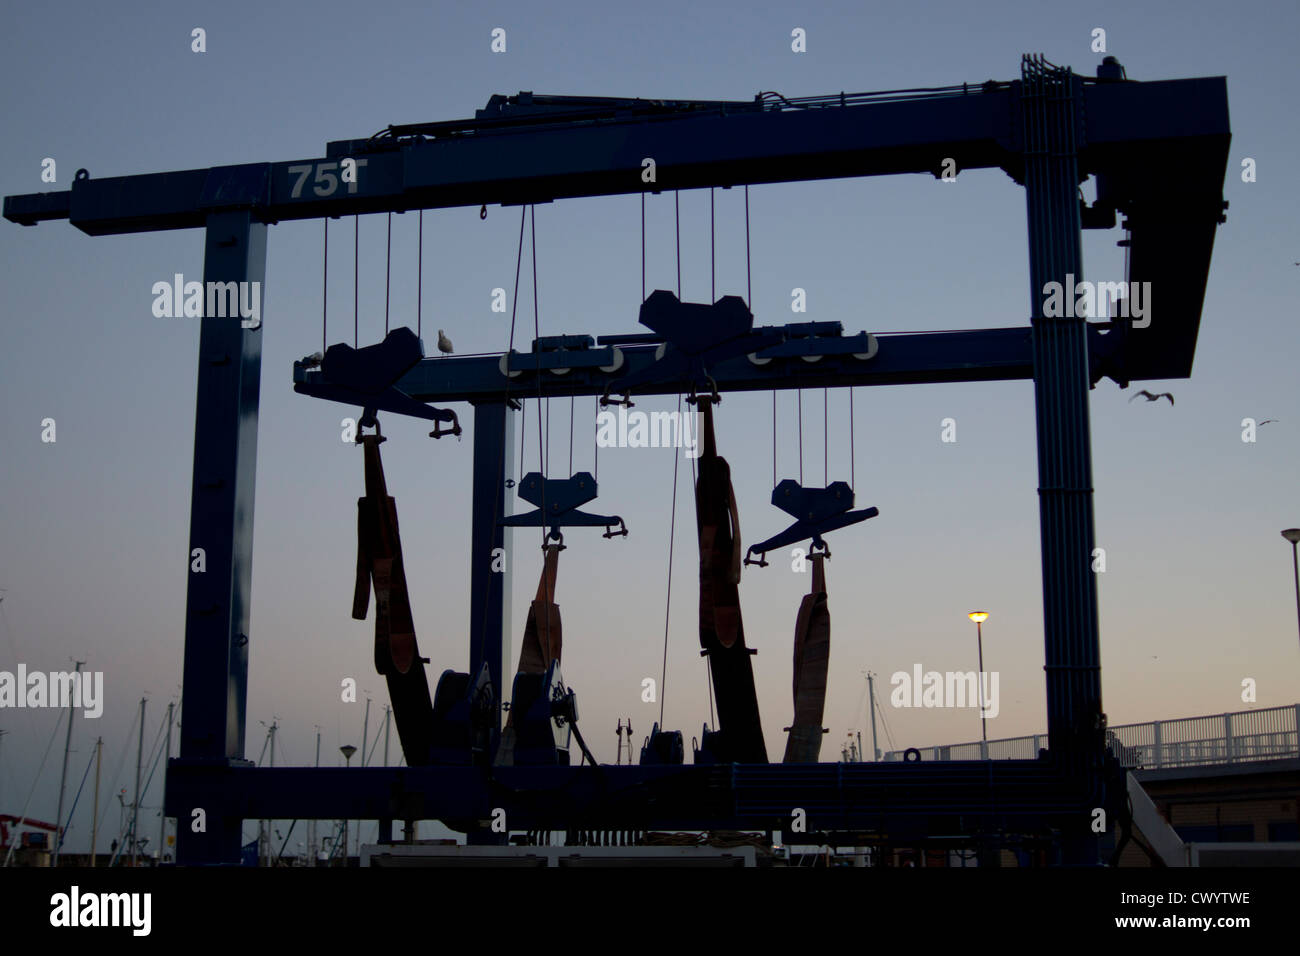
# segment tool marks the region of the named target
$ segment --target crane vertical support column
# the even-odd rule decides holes
[[[506,484],[514,472],[513,438],[514,414],[504,401],[474,404],[471,553],[469,674],[475,676],[484,661],[488,662],[494,698],[498,705],[495,718],[491,748],[493,759],[499,740],[501,711],[498,704],[510,695],[510,688],[505,686],[507,675],[513,673],[510,658],[510,575],[513,558],[511,544],[512,532],[501,525],[501,520],[511,514],[511,494]]]
[[[245,209],[214,211],[207,218],[204,263],[205,293],[214,283],[236,283],[234,315],[225,308],[209,315],[214,297],[206,296],[200,335],[190,527],[183,689],[187,713],[181,728],[180,762],[221,767],[244,762],[254,503],[262,337],[261,328],[245,328],[239,313],[240,288],[257,299],[259,319],[266,260],[266,228]],[[239,864],[242,821],[217,804],[215,791],[213,805],[205,806],[206,832],[195,833],[189,824],[191,808],[174,808],[178,817],[177,862],[181,864]],[[194,552],[203,548],[204,571],[194,570]]]
[[[1080,782],[1098,780],[1102,747],[1099,642],[1096,580],[1091,566],[1094,543],[1094,525],[1089,413],[1090,385],[1085,316],[1073,317],[1073,303],[1064,303],[1068,317],[1045,317],[1045,284],[1056,281],[1068,288],[1067,274],[1082,282],[1077,151],[1082,145],[1081,81],[1067,69],[1051,67],[1036,57],[1022,63],[1022,100],[1025,161],[1024,177],[1028,218],[1043,587],[1047,716],[1050,754],[1064,775]],[[1095,840],[1066,849],[1070,863],[1096,862]]]

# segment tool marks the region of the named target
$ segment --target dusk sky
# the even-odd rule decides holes
[[[1052,6],[1032,2],[784,5],[765,2],[605,4],[323,2],[289,8],[239,0],[230,3],[10,4],[0,42],[0,190],[5,195],[67,189],[79,166],[100,177],[324,156],[326,141],[366,137],[389,124],[469,118],[497,92],[745,100],[766,89],[796,96],[1018,79],[1022,52],[1095,76],[1094,28],[1135,80],[1226,75],[1233,137],[1223,195],[1231,204],[1215,245],[1192,378],[1119,387],[1105,378],[1090,395],[1097,543],[1107,554],[1099,585],[1104,705],[1111,725],[1296,704],[1300,659],[1290,549],[1278,531],[1300,525],[1300,343],[1294,312],[1300,284],[1294,90],[1300,11],[1293,2],[1243,8],[1199,1]],[[203,230],[91,238],[63,221],[28,228],[0,221],[4,284],[0,316],[0,669],[103,671],[106,703],[99,720],[75,719],[67,803],[103,736],[100,850],[118,833],[118,790],[133,787],[138,701],[147,696],[146,756],[181,682],[199,320],[152,315],[154,282],[202,278]],[[891,708],[888,681],[895,671],[976,669],[975,631],[966,612],[985,608],[984,667],[1001,675],[991,740],[1046,730],[1033,384],[1018,382],[855,389],[856,506],[880,508],[878,517],[833,535],[827,573],[833,636],[822,761],[837,760],[848,731],[869,732],[864,671],[877,674],[882,750],[979,740],[977,710]],[[312,764],[318,725],[323,765],[343,764],[339,745],[361,745],[365,695],[371,696],[370,741],[382,733],[387,690],[372,661],[374,623],[350,618],[362,453],[340,440],[340,420],[357,411],[292,392],[292,362],[321,347],[322,222],[309,219],[268,229],[246,753],[257,760],[268,723],[280,723],[278,764]],[[749,189],[754,323],[841,321],[849,334],[1027,325],[1029,300],[1024,193],[1003,171],[983,169],[946,184],[924,175],[760,186]],[[572,530],[558,571],[566,682],[578,693],[584,736],[600,760],[614,762],[616,720],[630,718],[638,747],[660,711],[640,698],[643,678],[661,678],[673,465],[680,467],[665,705],[666,726],[695,737],[710,716],[705,665],[699,654],[691,461],[668,448],[601,449],[596,510],[626,518],[628,538]],[[384,417],[387,482],[397,501],[417,632],[432,683],[445,667],[468,667],[470,440],[429,440],[427,423]],[[638,196],[558,201],[536,209],[541,333],[636,333],[642,261]],[[490,310],[494,287],[513,295],[519,208],[473,207],[424,214],[423,335],[429,353],[443,328],[460,354],[504,351],[511,317]],[[779,760],[790,715],[794,616],[809,579],[777,560],[745,571],[740,592],[769,755]],[[746,544],[782,530],[791,519],[771,505],[772,396],[728,394],[716,413],[720,452],[730,461]],[[0,812],[54,819],[64,740],[55,709],[0,710]],[[850,478],[847,392],[803,394],[804,483],[841,479]],[[386,217],[360,221],[359,344],[383,337]],[[716,293],[746,295],[744,190],[716,191]],[[709,190],[681,193],[682,298],[709,300]],[[328,342],[353,341],[353,221],[330,222]],[[416,326],[416,214],[392,217],[391,323]],[[647,197],[647,290],[677,287],[672,193]],[[532,533],[515,536],[511,672],[542,558]],[[1120,229],[1084,233],[1086,278],[1123,279]],[[799,476],[795,393],[778,395],[778,479]],[[576,400],[574,470],[592,469],[596,401]],[[551,401],[553,476],[568,474],[569,402]],[[533,291],[525,244],[516,345],[532,339]],[[67,849],[89,847],[92,774],[74,814]],[[161,771],[143,800],[140,832],[156,841]],[[526,469],[538,468],[536,408],[528,403]],[[1177,404],[1128,401],[1139,387],[1174,394]],[[358,704],[339,701],[344,677],[364,689]],[[674,410],[672,397],[638,399],[638,410]],[[1276,419],[1243,443],[1243,418]],[[806,289],[807,313],[791,313],[791,289]],[[791,52],[792,29],[806,30],[807,53]],[[40,181],[44,158],[57,161],[56,184]],[[191,52],[193,28],[206,30],[206,53]],[[506,53],[489,49],[495,27],[506,30]],[[940,441],[943,419],[956,420],[956,442]],[[56,442],[41,441],[44,418],[56,420]],[[1240,178],[1246,157],[1256,160],[1257,182]],[[1257,700],[1242,702],[1245,678],[1257,681]]]

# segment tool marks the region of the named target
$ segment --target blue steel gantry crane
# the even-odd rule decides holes
[[[566,198],[850,177],[999,167],[1025,188],[1030,262],[1029,324],[969,331],[878,336],[868,348],[838,327],[812,337],[786,326],[755,330],[774,337],[758,364],[739,354],[713,359],[706,372],[717,391],[1033,379],[1037,422],[1048,749],[1038,760],[886,764],[728,764],[574,767],[464,764],[352,770],[254,766],[244,758],[255,462],[261,365],[261,329],[206,313],[201,324],[190,540],[207,551],[207,573],[188,577],[183,685],[188,715],[167,778],[166,813],[187,819],[193,806],[206,808],[207,832],[178,831],[178,863],[236,864],[243,818],[375,818],[390,839],[392,820],[439,819],[483,842],[497,838],[483,827],[495,808],[505,809],[511,829],[788,829],[794,806],[805,810],[809,829],[798,841],[859,845],[882,831],[901,841],[934,833],[1013,832],[1041,837],[1056,862],[1097,862],[1091,810],[1099,805],[1122,817],[1123,789],[1106,754],[1100,680],[1088,392],[1104,376],[1118,382],[1189,377],[1216,228],[1224,220],[1222,192],[1230,134],[1224,77],[1137,82],[1109,57],[1092,79],[1026,56],[1018,81],[796,99],[765,95],[737,102],[495,95],[473,119],[389,127],[374,137],[329,143],[325,157],[97,179],[80,171],[70,190],[5,197],[4,218],[25,225],[64,219],[91,236],[204,227],[207,282],[263,280],[268,226],[286,220],[463,206],[524,205]],[[469,667],[491,708],[488,748],[500,739],[506,574],[492,572],[493,549],[503,548],[513,375],[529,396],[605,396],[629,379],[638,394],[680,394],[696,384],[690,361],[666,378],[654,365],[666,342],[651,335],[638,340],[488,357],[448,357],[414,363],[391,391],[378,390],[361,402],[324,369],[294,368],[297,391],[409,415],[413,403],[470,403],[474,418]],[[1148,322],[1046,316],[1045,284],[1082,276],[1080,228],[1112,228],[1119,214],[1129,235],[1129,282],[1150,282],[1155,292]],[[1078,186],[1095,176],[1096,200],[1086,205]],[[656,183],[642,181],[646,157],[655,159]],[[338,171],[347,159],[358,175],[342,182]]]

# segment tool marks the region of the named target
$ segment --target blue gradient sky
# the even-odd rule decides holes
[[[1226,74],[1234,136],[1225,195],[1232,207],[1216,242],[1193,379],[1143,385],[1176,394],[1178,405],[1134,403],[1109,380],[1092,392],[1097,538],[1109,561],[1100,581],[1104,699],[1112,724],[1242,709],[1241,679],[1258,680],[1258,707],[1295,703],[1300,669],[1290,563],[1279,529],[1300,524],[1296,234],[1295,4],[1239,9],[1213,3],[1054,5],[1023,3],[820,4],[818,11],[772,3],[532,4],[199,3],[11,5],[0,40],[0,187],[5,195],[66,188],[78,166],[102,176],[323,156],[327,140],[367,136],[388,124],[469,117],[496,92],[741,99],[769,89],[791,96],[1017,78],[1023,51],[1094,73],[1093,27],[1137,80]],[[105,716],[75,724],[69,800],[99,735],[105,737],[104,802],[132,780],[138,699],[150,697],[146,746],[180,686],[198,321],[152,317],[150,286],[179,272],[201,279],[202,230],[91,239],[64,222],[31,229],[0,223],[0,329],[0,669],[64,670],[74,657],[105,673]],[[878,506],[880,517],[837,535],[828,574],[833,637],[823,759],[835,759],[847,730],[867,727],[862,669],[873,669],[884,692],[894,670],[975,668],[971,608],[986,607],[985,667],[1001,672],[1001,709],[990,738],[1045,728],[1032,385],[1021,382],[857,390],[857,504]],[[342,762],[337,746],[361,741],[364,705],[339,702],[339,680],[352,675],[373,697],[372,740],[387,693],[371,662],[372,623],[349,618],[361,456],[338,438],[345,409],[292,393],[291,361],[320,347],[321,222],[276,225],[268,245],[247,751],[256,758],[273,715],[282,725],[280,763],[310,763],[319,724],[324,763]],[[840,320],[850,332],[996,327],[1028,321],[1024,193],[1001,171],[973,171],[948,186],[924,176],[769,186],[751,189],[753,308],[760,325],[791,321],[790,289],[808,290],[808,320]],[[614,757],[616,718],[631,718],[638,743],[659,711],[640,699],[641,678],[660,674],[673,454],[660,448],[601,452],[599,509],[623,514],[632,533],[626,540],[573,533],[559,573],[567,681],[579,692],[586,738],[603,761]],[[422,425],[386,419],[388,483],[399,504],[419,640],[433,672],[466,666],[469,443],[430,442]],[[558,202],[537,210],[542,333],[635,331],[641,283],[637,197]],[[444,327],[461,353],[505,349],[509,319],[489,310],[492,287],[512,288],[519,210],[462,208],[425,215],[425,339]],[[777,564],[745,573],[741,592],[770,754],[779,755],[790,713],[791,632],[806,579]],[[694,736],[708,717],[705,668],[698,655],[690,494],[681,494],[665,702],[667,724]],[[719,412],[721,451],[731,460],[746,541],[783,529],[787,516],[770,506],[771,397],[729,396]],[[36,779],[31,815],[55,816],[62,730],[38,776],[57,713],[0,710],[0,812],[20,813]],[[887,709],[891,736],[882,749],[979,739],[975,711]],[[709,295],[708,191],[681,194],[684,298],[703,302]],[[717,293],[745,294],[743,192],[717,192]],[[385,219],[361,222],[361,341],[382,335]],[[331,225],[330,342],[352,339],[352,222]],[[415,325],[415,215],[394,217],[393,318]],[[674,287],[672,196],[648,199],[648,287]],[[1122,279],[1118,231],[1084,234],[1087,277]],[[805,392],[805,478],[822,478],[822,394]],[[831,394],[830,478],[848,478],[847,395]],[[520,625],[541,563],[530,537],[517,551],[513,620]],[[780,478],[797,473],[793,393],[780,396]],[[594,401],[580,401],[575,467],[591,466]],[[555,402],[552,454],[567,459],[567,408]],[[140,828],[154,840],[161,792],[155,777]],[[89,844],[89,783],[68,845]],[[1281,419],[1245,445],[1238,424],[1245,417]],[[490,30],[507,29],[508,53],[490,53]],[[57,159],[58,184],[40,183],[40,161]],[[190,52],[192,27],[206,28],[208,53]],[[808,53],[791,53],[790,30],[807,29]],[[1258,161],[1258,182],[1239,181],[1244,156]],[[39,441],[44,417],[57,419],[57,444]],[[101,849],[116,832],[117,810],[107,806]],[[939,441],[943,418],[957,419],[957,443]],[[523,282],[519,312],[531,322],[531,283]],[[537,461],[535,419],[529,423],[529,467]],[[639,409],[674,408],[674,399],[645,399]]]

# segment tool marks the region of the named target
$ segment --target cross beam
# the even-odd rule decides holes
[[[945,158],[954,158],[957,171],[999,167],[1021,181],[1025,150],[1021,82],[991,82],[902,97],[860,95],[842,100],[830,95],[808,106],[740,103],[653,113],[628,110],[586,119],[570,110],[532,112],[530,122],[501,128],[483,117],[446,124],[432,137],[354,139],[330,143],[325,157],[75,181],[71,190],[5,197],[4,218],[26,225],[63,218],[91,236],[202,227],[212,209],[234,205],[254,208],[256,220],[263,223],[348,215],[476,205],[543,203],[565,198],[908,173],[942,174]],[[1219,77],[1150,82],[1084,81],[1076,116],[1079,171],[1084,175],[1133,169],[1135,152],[1203,143],[1228,134],[1226,83]],[[365,160],[352,184],[340,181],[341,159]],[[656,180],[642,179],[646,157],[655,160]]]
[[[766,359],[763,354],[725,360],[709,367],[720,392],[807,388],[1023,380],[1033,378],[1033,347],[1030,327],[945,332],[902,333],[872,336],[874,354],[821,352],[815,343],[807,346],[807,358]],[[600,396],[622,377],[652,368],[658,346],[637,344],[559,352],[515,353],[509,358],[510,381],[506,381],[504,354],[426,358],[397,382],[398,389],[415,400],[429,404],[503,402],[512,397]],[[1086,334],[1092,385],[1104,375],[1120,375],[1108,327],[1088,324]],[[294,387],[299,393],[351,405],[358,404],[319,371],[296,366],[293,373]],[[669,377],[634,388],[634,396],[673,395],[690,390],[689,379]],[[1129,366],[1126,377],[1136,380],[1150,377]],[[834,337],[811,342],[836,342]]]
[[[443,820],[456,829],[470,830],[502,809],[512,830],[700,830],[709,829],[790,830],[794,806],[806,811],[807,832],[788,832],[788,843],[830,843],[816,834],[871,831],[895,841],[1002,828],[1046,836],[1050,827],[1074,829],[1078,824],[1080,793],[1048,760],[903,763],[553,767],[500,767],[490,777],[473,767],[364,768],[246,767],[196,769],[178,774],[169,789],[169,806],[231,806],[244,818],[307,819]]]

